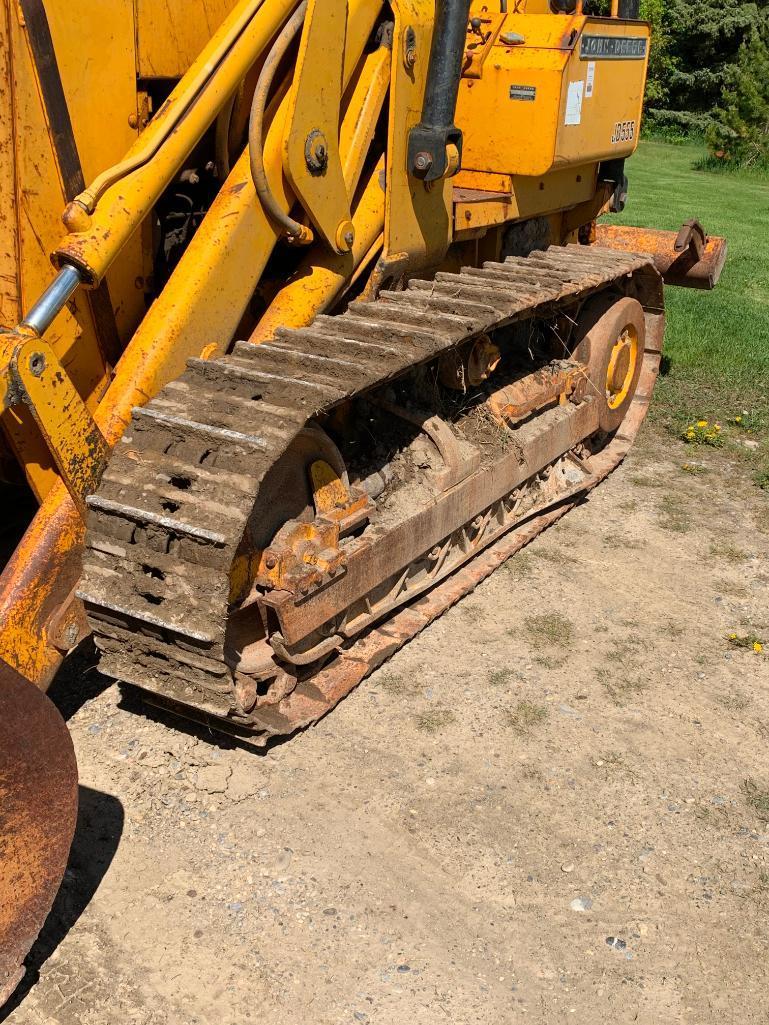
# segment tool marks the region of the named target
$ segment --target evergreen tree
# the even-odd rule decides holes
[[[705,130],[712,121],[712,112],[732,82],[742,43],[748,38],[765,10],[769,0],[666,0],[658,16],[658,29],[664,41],[664,60],[661,66],[652,65],[650,87],[661,99],[650,97],[648,102],[652,121],[658,124],[675,124],[685,129]]]
[[[676,61],[671,51],[672,39],[665,18],[668,0],[641,0],[639,13],[641,19],[649,22],[651,26],[651,41],[645,102],[645,108],[665,107],[667,102],[672,74],[676,67]]]
[[[713,121],[707,132],[707,141],[712,153],[721,158],[745,165],[769,163],[769,17],[762,11],[759,21],[753,28],[748,39],[741,48],[736,66],[730,71],[722,104],[713,111]]]

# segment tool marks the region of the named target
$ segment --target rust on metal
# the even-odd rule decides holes
[[[107,672],[148,692],[152,700],[259,743],[318,718],[375,665],[430,620],[420,609],[447,607],[459,579],[471,580],[498,543],[593,486],[600,475],[583,443],[597,433],[602,393],[581,387],[584,370],[571,359],[551,391],[540,381],[530,397],[533,414],[502,431],[483,414],[487,383],[469,397],[455,396],[459,409],[478,408],[480,418],[423,415],[441,358],[488,336],[507,353],[529,351],[516,341],[535,318],[543,329],[609,289],[632,290],[646,313],[650,348],[661,339],[662,281],[647,257],[574,244],[410,282],[406,290],[383,291],[375,301],[355,302],[339,317],[318,316],[309,328],[277,330],[269,344],[239,343],[225,359],[191,361],[185,374],[139,411],[90,502],[89,533],[79,594],[84,599]],[[371,436],[415,454],[416,475],[384,479],[390,463],[363,460],[350,485],[343,441],[347,409],[370,419]],[[495,372],[502,382],[515,370],[503,361]],[[321,426],[338,431],[341,450]],[[294,486],[296,506],[285,500]]]
[[[684,223],[678,232],[599,223],[596,227],[596,244],[625,252],[648,254],[653,260],[656,268],[661,273],[666,284],[710,290],[715,287],[720,277],[727,255],[727,240],[718,236],[706,236],[699,222],[691,220]]]
[[[34,685],[4,663],[0,662],[0,1006],[8,999],[23,975],[23,961],[45,922],[63,877],[74,832],[77,812],[77,768],[71,739],[64,723],[55,707]]]
[[[552,363],[536,371],[522,376],[512,383],[499,388],[490,393],[488,401],[490,410],[500,423],[514,423],[552,402],[564,402],[568,399],[578,402],[584,398],[587,384],[587,371],[583,365],[562,360]]]

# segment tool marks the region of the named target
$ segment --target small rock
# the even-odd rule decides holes
[[[570,864],[565,864],[561,865],[561,871],[565,873],[569,873],[573,872],[574,868],[574,864],[568,863]]]
[[[573,717],[581,718],[580,714],[573,708],[567,704],[559,704],[559,710],[562,714]]]
[[[101,732],[103,727],[99,723],[94,723],[89,726],[87,732],[90,734],[97,734]]]
[[[290,848],[285,848],[278,856],[276,860],[275,866],[278,871],[282,872],[287,870],[291,864],[293,852]]]
[[[627,945],[626,941],[620,938],[616,938],[612,936],[608,936],[606,939],[606,944],[612,949],[619,951],[623,951],[626,949]]]
[[[588,911],[593,907],[593,902],[591,898],[582,896],[571,901],[569,906],[573,911],[582,912]]]
[[[370,1019],[366,1013],[359,1011],[354,1011],[353,1014],[354,1019],[359,1022],[366,1022]]]
[[[147,751],[140,754],[138,760],[142,767],[154,769],[160,768],[166,765],[169,760],[168,755],[163,752],[157,752]]]
[[[198,789],[210,794],[223,793],[226,791],[231,771],[230,767],[219,765],[210,765],[198,769],[196,776],[196,785]]]
[[[241,801],[253,796],[256,793],[257,787],[256,783],[248,778],[243,772],[239,772],[230,778],[226,789],[226,793],[228,798],[234,801]]]
[[[402,964],[397,966],[397,972],[403,974],[410,972],[412,970],[408,964]]]

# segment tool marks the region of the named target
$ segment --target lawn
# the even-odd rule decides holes
[[[666,291],[668,316],[665,347],[667,378],[661,382],[660,398],[673,414],[727,418],[746,408],[769,415],[769,181],[748,173],[720,173],[694,169],[704,154],[700,147],[644,141],[626,166],[630,185],[627,209],[612,222],[676,230],[683,221],[695,215],[709,233],[727,236],[729,247],[727,261],[720,282],[712,292],[669,287]]]
[[[701,147],[644,140],[626,166],[630,185],[627,209],[612,222],[676,230],[683,221],[695,215],[709,233],[727,236],[729,249],[721,280],[712,292],[670,287],[666,289],[667,321],[663,374],[657,387],[653,418],[676,433],[695,420],[721,421],[728,441],[736,442],[743,430],[728,423],[741,414],[762,446],[749,460],[760,478],[769,461],[769,180],[748,172],[723,173],[695,169],[705,153]]]

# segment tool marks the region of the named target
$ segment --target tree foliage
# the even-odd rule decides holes
[[[758,164],[769,165],[769,18],[766,12],[761,12],[761,16],[740,49],[738,60],[728,73],[721,103],[714,109],[712,122],[707,131],[707,141],[712,153],[722,159],[745,165]]]
[[[743,45],[753,38],[755,32],[766,19],[768,0],[643,0],[645,17],[652,22],[654,32],[650,60],[650,75],[647,98],[647,110],[652,123],[658,125],[676,125],[685,130],[707,131],[714,122],[716,110],[722,102],[725,93],[734,88]]]

